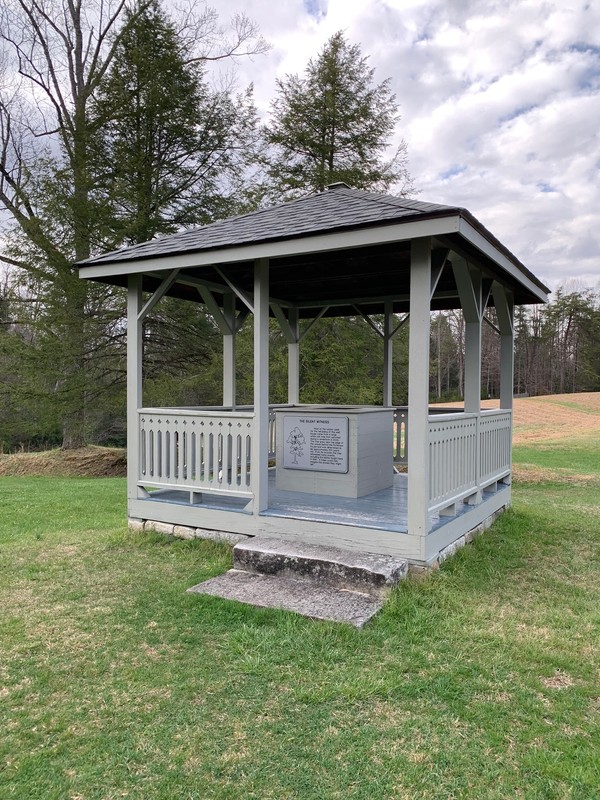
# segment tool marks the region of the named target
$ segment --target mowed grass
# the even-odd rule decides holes
[[[577,480],[588,476],[596,480],[600,480],[600,433],[594,431],[584,438],[566,441],[558,441],[538,442],[530,444],[522,444],[514,448],[513,461],[517,465],[539,467],[556,471],[556,478],[567,477],[572,473]]]
[[[228,547],[205,542],[176,542],[154,535],[128,533],[125,526],[124,483],[121,479],[1,478],[0,492],[0,798],[80,800],[254,798],[405,798],[522,798],[591,800],[600,796],[600,480],[589,444],[582,443],[586,477],[579,482],[574,468],[568,482],[524,483],[514,486],[514,506],[485,535],[424,580],[408,580],[397,589],[383,612],[364,631],[185,593],[186,588],[227,568],[231,556]]]

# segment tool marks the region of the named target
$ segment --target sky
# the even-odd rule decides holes
[[[309,58],[317,55],[331,36],[339,30],[368,57],[378,83],[389,77],[402,115],[396,137],[407,142],[410,173],[414,179],[417,199],[465,207],[552,290],[600,289],[600,0],[336,0],[221,0],[217,5],[222,20],[235,11],[246,11],[272,46],[268,55],[238,62],[238,82],[254,84],[255,100],[261,116],[267,118],[277,79],[303,72]]]

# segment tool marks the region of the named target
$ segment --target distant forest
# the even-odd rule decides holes
[[[250,86],[240,90],[231,71],[240,59],[260,56],[270,48],[253,21],[241,12],[225,23],[211,7],[192,3],[185,13],[159,0],[129,3],[118,0],[86,0],[85,6],[65,0],[5,0],[0,11],[0,449],[76,448],[89,443],[125,444],[126,326],[123,290],[79,278],[73,264],[94,255],[298,197],[339,181],[357,188],[406,196],[413,192],[406,143],[400,136],[399,104],[388,77],[379,82],[367,56],[339,30],[311,59],[302,73],[276,80],[269,115],[261,121]],[[597,290],[558,291],[550,305],[516,310],[515,392],[520,395],[600,389],[600,299]],[[220,405],[222,401],[222,337],[204,306],[163,298],[145,322],[144,405]],[[301,343],[302,402],[377,404],[382,401],[383,350],[380,338],[366,319],[319,319]],[[464,369],[463,319],[459,311],[431,315],[431,401],[461,399]],[[485,398],[498,395],[498,336],[491,308],[483,339],[482,387]],[[238,404],[252,403],[252,318],[247,319],[238,336]],[[274,321],[271,330],[271,402],[285,402],[287,389],[287,346]],[[407,403],[409,318],[394,338],[394,404]],[[215,61],[224,63],[224,73],[214,73]]]
[[[5,287],[0,304],[0,360],[2,371],[2,414],[0,418],[0,447],[4,452],[61,445],[62,433],[61,385],[57,379],[52,358],[53,340],[38,322],[45,317],[40,309],[41,299],[15,298]],[[548,305],[517,307],[515,314],[515,354],[514,393],[520,396],[600,390],[600,292],[588,290],[566,293],[559,290]],[[145,371],[144,402],[145,406],[220,405],[222,366],[221,338],[212,319],[203,306],[167,299],[158,305],[145,330]],[[301,402],[381,404],[382,394],[383,352],[381,340],[363,318],[358,316],[341,319],[321,319],[315,324],[301,345]],[[86,437],[90,443],[124,445],[126,433],[125,406],[125,320],[115,318],[109,352],[103,347],[102,364],[87,388],[85,413]],[[461,311],[432,312],[430,348],[430,402],[461,400],[464,370],[464,325]],[[494,308],[485,315],[491,324],[483,325],[482,398],[497,398],[499,393],[499,337],[494,328]],[[286,402],[287,385],[287,346],[275,320],[271,323],[270,402]],[[252,320],[251,316],[238,335],[237,403],[252,403]],[[407,403],[409,317],[394,339],[394,403],[399,406]],[[92,358],[94,342],[89,343]]]

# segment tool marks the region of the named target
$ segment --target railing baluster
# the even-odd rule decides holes
[[[197,476],[196,469],[197,471],[197,456],[196,437],[196,433],[192,432],[190,436],[190,473],[189,478],[194,482],[196,482]]]
[[[142,476],[146,475],[147,469],[146,440],[146,436],[147,436],[145,427],[142,427],[140,434],[140,472]]]

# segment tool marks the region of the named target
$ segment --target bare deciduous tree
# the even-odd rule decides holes
[[[99,220],[90,142],[103,121],[90,114],[91,103],[112,64],[121,41],[128,28],[150,4],[143,0],[5,0],[0,13],[0,37],[3,77],[0,89],[0,199],[11,231],[0,248],[0,261],[35,274],[53,287],[55,307],[62,312],[56,322],[56,334],[61,343],[58,368],[61,373],[59,383],[63,401],[63,447],[79,447],[85,440],[86,368],[89,363],[86,341],[94,304],[89,303],[90,293],[99,291],[79,280],[72,268],[73,261],[82,261],[103,245],[103,232]],[[217,60],[265,51],[266,46],[252,22],[243,14],[235,16],[229,29],[221,28],[217,14],[210,8],[196,14],[192,3],[181,19],[181,31],[193,44],[191,59]]]

